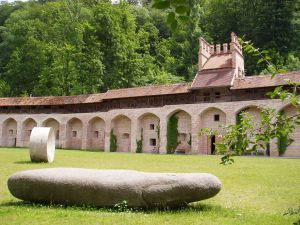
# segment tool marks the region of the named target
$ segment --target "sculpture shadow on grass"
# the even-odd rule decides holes
[[[168,207],[164,208],[161,207],[157,208],[132,208],[124,206],[122,207],[116,205],[115,207],[98,207],[86,205],[87,206],[68,205],[56,204],[38,203],[34,203],[27,201],[10,201],[0,204],[0,207],[16,207],[24,209],[26,208],[37,209],[58,209],[88,211],[94,211],[111,212],[116,213],[114,212],[143,213],[147,213],[149,214],[157,212],[183,213],[188,212],[222,212],[230,210],[219,205],[210,204],[204,203],[196,203],[188,204],[184,206],[172,208]]]

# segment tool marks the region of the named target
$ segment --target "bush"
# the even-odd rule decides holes
[[[111,129],[110,134],[110,152],[116,152],[117,150],[117,138],[115,134],[113,133],[113,129]]]
[[[179,144],[178,139],[179,132],[178,131],[178,117],[175,115],[178,113],[176,113],[170,117],[167,124],[167,154],[172,154],[175,152],[176,148],[178,145]]]
[[[137,148],[136,149],[136,153],[142,153],[143,141],[143,129],[141,129],[141,139],[140,140],[136,140]]]

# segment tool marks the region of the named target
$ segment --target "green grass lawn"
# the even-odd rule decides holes
[[[241,157],[237,157],[235,164],[228,166],[219,165],[220,157],[216,156],[155,155],[141,154],[104,153],[66,150],[57,150],[54,164],[44,164],[30,163],[28,149],[0,149],[0,224],[56,224],[152,224],[203,224],[207,225],[212,224],[220,225],[227,224],[233,225],[240,224],[260,224],[264,225],[275,224],[281,225],[286,224],[292,224],[300,219],[299,215],[283,215],[289,208],[296,209],[300,206],[300,159]],[[13,197],[8,191],[6,182],[9,176],[18,171],[48,167],[73,167],[107,169],[132,169],[153,172],[209,172],[219,177],[222,182],[222,190],[218,195],[211,199],[195,203],[192,208],[170,211],[157,211],[118,212],[107,209],[103,209],[41,205],[34,205],[23,202]]]

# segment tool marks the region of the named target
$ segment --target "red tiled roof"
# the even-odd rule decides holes
[[[202,69],[202,70],[217,69],[228,68],[232,68],[232,54],[230,53],[226,53],[222,54],[218,54],[211,56],[207,62],[204,65]]]
[[[283,85],[287,84],[286,83],[285,79],[289,79],[292,83],[300,82],[300,71],[293,71],[295,72],[290,72],[279,74],[278,74],[272,79],[271,75],[270,75],[248,76],[244,78],[236,78],[231,89],[247,89],[265,87],[273,87]]]
[[[180,83],[178,84],[161,85],[155,86],[149,86],[132,88],[120,89],[111,90],[107,91],[107,92],[103,98],[104,99],[108,99],[127,98],[136,97],[149,96],[166,95],[175,94],[179,94],[188,93],[191,84],[189,83]]]
[[[214,87],[220,87],[231,86],[231,83],[234,75],[234,71],[231,67],[230,69],[207,70],[203,71],[199,71],[194,80],[191,86],[191,89],[196,89]]]
[[[4,98],[0,98],[0,106],[14,106],[37,105],[55,105],[78,104],[91,103],[100,102],[106,99],[126,98],[148,96],[167,95],[174,94],[178,94],[189,93],[190,83],[180,83],[178,84],[174,84],[153,86],[139,87],[134,88],[120,89],[110,90],[105,93],[93,94],[82,95],[74,96],[58,96],[36,97],[20,97]]]
[[[14,106],[35,105],[60,105],[71,104],[86,103],[101,102],[104,94],[100,93],[100,94],[79,95],[75,96],[57,96],[37,97],[22,97],[4,98],[0,98],[0,105],[3,106]]]
[[[59,96],[37,97],[24,97],[4,98],[0,98],[0,106],[14,106],[37,105],[56,105],[79,104],[100,102],[104,100],[123,98],[129,98],[147,96],[169,95],[174,94],[181,94],[188,93],[192,89],[196,89],[214,87],[219,87],[230,86],[234,75],[234,71],[231,67],[222,69],[206,70],[198,72],[192,84],[190,83],[184,83],[165,85],[151,86],[121,89],[110,90],[105,93],[81,95],[75,96]],[[279,74],[272,79],[271,80],[271,75],[244,77],[246,78],[236,78],[231,89],[242,89],[266,87],[271,87],[285,84],[285,79],[288,79],[292,82],[300,82],[300,71]]]

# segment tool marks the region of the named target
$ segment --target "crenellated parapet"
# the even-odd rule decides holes
[[[216,44],[211,44],[207,42],[203,37],[199,38],[199,46],[200,44],[199,51],[199,71],[207,69],[205,65],[211,58],[215,58],[216,56],[227,55],[227,56],[222,58],[227,61],[229,56],[231,59],[231,67],[237,69],[237,77],[239,77],[243,76],[244,70],[244,63],[242,47],[239,42],[238,39],[237,35],[233,32],[231,34],[231,41],[230,43]],[[216,64],[214,68],[215,69],[219,69],[218,64]],[[212,65],[208,66],[211,70]],[[221,58],[221,56],[219,60],[223,60]],[[231,53],[231,57],[230,56]]]

